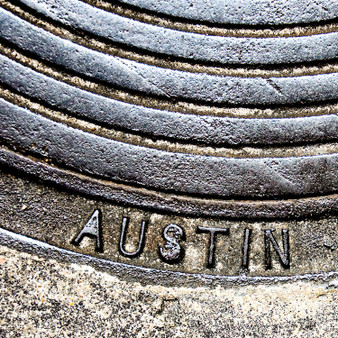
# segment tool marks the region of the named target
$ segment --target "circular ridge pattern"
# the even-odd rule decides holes
[[[191,59],[198,61],[217,62],[221,64],[260,64],[293,63],[327,60],[337,57],[338,49],[336,42],[338,41],[338,32],[333,32],[305,37],[275,38],[240,38],[207,36],[157,27],[152,25],[142,23],[94,8],[79,1],[70,0],[58,1],[48,1],[48,6],[29,0],[19,0],[47,17],[77,29],[81,29],[95,35],[100,36],[114,42],[149,51],[186,59]],[[320,44],[322,48],[315,48]],[[159,43],[163,40],[167,43]]]
[[[1,52],[0,97],[1,124],[0,137],[5,148],[2,163],[33,175],[25,156],[48,160],[44,168],[49,174],[43,176],[38,168],[35,174],[50,182],[55,181],[55,176],[67,176],[66,181],[56,183],[71,189],[71,180],[79,174],[91,181],[99,179],[101,188],[86,186],[83,180],[74,185],[78,191],[114,200],[107,187],[111,184],[131,197],[121,197],[121,202],[146,207],[152,204],[154,208],[192,214],[199,199],[199,214],[223,217],[239,217],[241,210],[250,210],[250,217],[288,217],[333,211],[336,204],[338,158],[335,150],[338,132],[338,74],[335,67],[338,54],[338,32],[333,29],[320,31],[320,24],[336,18],[338,11],[334,2],[324,1],[310,10],[301,7],[306,1],[298,2],[291,15],[277,15],[278,1],[268,10],[264,1],[260,12],[244,0],[242,9],[246,19],[242,20],[234,8],[240,3],[234,2],[228,18],[214,15],[215,3],[195,2],[191,9],[189,1],[182,3],[182,11],[178,14],[170,1],[159,1],[156,6],[150,1],[119,1],[170,15],[222,24],[234,24],[233,31],[238,30],[237,36],[213,36],[170,28],[143,22],[99,8],[101,3],[87,1],[21,0],[15,2],[1,1],[0,16]],[[241,36],[237,25],[250,25],[246,20],[258,30],[259,25],[278,25],[317,24],[315,34],[288,36]],[[234,110],[233,116],[220,116],[209,114],[195,114],[194,110],[167,109],[161,100],[177,107],[177,103]],[[87,36],[130,53],[131,58],[109,53],[86,42]],[[96,128],[116,129],[127,136],[118,140],[82,127],[87,121]],[[119,99],[82,85],[87,81],[101,83],[109,89],[122,91]],[[289,198],[301,198],[304,206],[297,215],[285,210]],[[283,117],[255,115],[256,109],[277,111],[282,107],[286,112]],[[138,54],[160,59],[171,59],[166,63],[147,63],[131,55]],[[46,28],[50,21],[54,27],[69,28],[75,37],[68,38],[66,30],[60,35]],[[156,141],[150,148],[145,141],[135,145],[128,133],[141,138],[152,138]],[[251,153],[264,154],[260,149],[269,147],[269,156],[245,156],[245,146],[251,147]],[[192,71],[180,66],[176,69],[169,67],[176,61],[183,64],[196,63],[196,69]],[[289,70],[289,76],[271,76],[276,66]],[[8,99],[7,90],[25,98],[20,104]],[[52,117],[60,110],[66,120],[75,118],[79,122],[71,124]],[[77,77],[81,84],[67,83],[58,73]],[[21,6],[40,19],[27,18],[20,14]],[[46,74],[41,64],[54,68],[57,76]],[[285,156],[280,155],[282,146],[295,147]],[[215,155],[220,147],[228,147],[227,156]],[[309,113],[314,104],[327,113]],[[30,64],[17,57],[17,52],[34,61]],[[143,98],[137,104],[129,101],[133,94]],[[252,111],[249,119],[240,115],[243,109]],[[271,201],[277,199],[272,208],[257,201]],[[241,69],[241,76],[235,76],[231,67]],[[171,143],[170,147],[157,146],[157,141]],[[213,150],[196,153],[195,146]],[[300,67],[303,72],[292,74],[292,67]],[[156,202],[156,194],[161,194],[163,206]],[[52,109],[48,116],[42,112],[44,106]],[[324,195],[331,196],[329,204],[326,199],[315,200]],[[147,190],[151,192],[150,202],[144,198]],[[241,206],[228,202],[243,199]],[[175,198],[185,205],[180,208],[174,202]],[[315,153],[319,143],[325,150]],[[149,101],[157,102],[154,106],[141,103]],[[30,108],[35,102],[42,105],[35,109]],[[250,11],[256,14],[255,19],[250,18]],[[234,154],[242,146],[240,156]],[[295,107],[302,113],[295,115]],[[204,69],[214,69],[210,74]],[[36,24],[40,20],[47,25]]]
[[[259,25],[248,25],[224,24],[198,21],[174,17],[142,9],[139,7],[124,4],[122,5],[117,2],[109,2],[101,0],[80,0],[100,9],[141,22],[150,24],[161,27],[169,28],[177,30],[208,35],[242,37],[287,37],[318,34],[331,32],[336,30],[337,24],[335,18],[325,21],[319,22],[291,24],[278,26],[274,25],[263,26]]]
[[[317,117],[278,119],[252,119],[208,117],[166,112],[133,105],[101,97],[68,85],[37,73],[0,55],[0,63],[3,71],[0,75],[1,80],[6,84],[14,88],[18,88],[19,92],[28,96],[44,101],[50,105],[85,118],[105,125],[114,126],[137,131],[159,137],[199,142],[203,142],[210,145],[225,144],[237,145],[242,144],[289,144],[307,142],[333,141],[337,139],[338,131],[338,115],[329,115]],[[284,134],[284,129],[293,129],[295,134]],[[68,97],[76,97],[77,100],[68,101]]]
[[[230,1],[220,0],[183,0],[179,2],[172,0],[119,0],[119,2],[145,9],[158,13],[165,14],[170,16],[209,22],[214,23],[248,25],[282,25],[300,23],[308,23],[336,19],[338,16],[338,6],[336,0],[330,0],[314,2],[309,0],[292,0],[287,2],[287,7],[284,1],[280,0],[271,1],[265,0],[254,2],[243,0]]]
[[[3,23],[3,38],[20,48],[28,51],[47,61],[51,62],[86,76],[127,89],[169,99],[178,99],[225,104],[250,106],[261,105],[277,105],[296,104],[336,100],[338,96],[338,88],[337,73],[287,78],[243,78],[191,73],[150,66],[108,55],[77,45],[67,40],[62,39],[29,24],[11,14],[6,11],[0,10],[0,18]]]

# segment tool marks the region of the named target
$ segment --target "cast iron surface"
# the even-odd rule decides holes
[[[227,219],[299,219],[337,215],[338,167],[337,147],[338,129],[338,74],[337,70],[338,42],[337,22],[338,10],[336,1],[291,1],[260,2],[240,1],[119,1],[113,2],[85,0],[4,1],[0,0],[0,142],[0,164],[4,169],[87,197],[174,215]],[[15,241],[25,241],[20,235]]]
[[[208,285],[206,286],[229,285],[247,285],[260,283],[273,284],[277,282],[305,281],[310,280],[323,281],[330,280],[338,276],[338,272],[334,272],[293,276],[277,277],[248,277],[244,275],[240,276],[215,276],[207,274],[190,274],[138,267],[126,264],[123,264],[76,253],[76,252],[64,250],[48,244],[13,233],[0,228],[0,238],[3,244],[30,253],[35,254],[52,259],[58,259],[63,261],[81,264],[87,264],[103,270],[112,271],[116,274],[123,277],[134,281],[136,280],[144,284],[160,284],[168,286],[178,285],[185,286]]]

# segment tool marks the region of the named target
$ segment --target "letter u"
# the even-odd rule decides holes
[[[129,218],[125,217],[123,217],[121,229],[121,234],[119,244],[119,251],[122,255],[126,257],[133,258],[139,256],[142,252],[144,248],[145,242],[145,237],[147,225],[146,221],[142,220],[141,224],[141,228],[140,232],[138,245],[137,249],[133,252],[129,252],[124,249],[126,236],[127,231],[129,222]]]

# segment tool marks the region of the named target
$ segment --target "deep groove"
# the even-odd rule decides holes
[[[84,25],[82,29],[77,29],[52,19],[15,0],[0,0],[0,5],[10,13],[1,12],[22,35],[15,36],[16,32],[3,33],[10,41],[0,37],[0,53],[29,69],[22,68],[2,57],[6,70],[3,74],[5,83],[0,88],[1,105],[3,115],[0,146],[0,166],[64,189],[123,205],[135,205],[145,209],[188,215],[244,219],[293,218],[337,212],[338,181],[334,172],[338,164],[337,141],[337,98],[332,81],[338,75],[338,56],[332,42],[336,34],[319,37],[329,49],[324,53],[317,49],[304,55],[297,49],[293,58],[289,46],[309,48],[317,38],[283,42],[279,40],[280,46],[286,46],[287,54],[272,41],[265,42],[251,51],[241,43],[243,50],[236,54],[218,55],[217,44],[206,42],[211,54],[188,54],[148,44],[139,44],[132,39],[115,42],[99,35],[101,31],[87,32],[93,28]],[[120,3],[116,0],[110,9],[123,17],[120,7],[134,12],[125,15],[144,23],[139,13],[165,20],[171,24],[203,25],[213,29],[244,30],[244,36],[257,29],[259,34],[277,34],[284,29],[319,29],[337,29],[338,18],[321,22],[279,25],[228,25],[178,18]],[[47,82],[47,87],[56,89],[45,95],[40,95],[41,74],[79,89],[102,96],[97,100],[93,96],[83,95],[83,107],[76,101],[68,101],[70,95],[82,94],[71,88],[58,87],[55,82]],[[109,101],[100,102],[104,97],[118,101],[161,110],[158,115],[141,110],[126,112],[122,105],[112,106]],[[48,47],[48,41],[52,41],[71,60],[56,58],[53,49]],[[259,52],[271,42],[273,50],[280,53],[264,59]],[[245,108],[250,119],[266,114],[264,123],[246,120],[241,126]],[[84,57],[93,57],[93,65],[81,68],[76,63]],[[199,119],[193,115],[234,118],[233,120]],[[18,73],[27,75],[23,81],[13,81],[7,77]],[[168,43],[175,45],[174,36],[186,37],[169,32]],[[190,57],[221,60],[216,62],[189,60]],[[302,119],[315,114],[332,116],[308,120]],[[288,60],[315,59],[327,60],[289,63]],[[162,112],[174,112],[190,115],[173,117]],[[25,35],[23,27],[30,28],[29,23],[37,27]],[[285,118],[301,117],[298,121],[276,121]],[[111,106],[121,110],[115,115],[110,115]],[[80,0],[97,8],[94,0]],[[183,46],[192,47],[191,36]],[[79,53],[76,57],[69,56],[74,50]],[[165,53],[173,53],[185,57],[177,57]],[[40,35],[45,39],[41,48]],[[222,79],[223,75],[237,79]],[[225,60],[237,61],[228,65]],[[21,39],[26,36],[31,43]],[[312,85],[317,91],[307,89]],[[237,116],[236,109],[243,109]],[[232,216],[223,216],[229,211]],[[156,29],[154,35],[161,36]],[[16,23],[21,17],[24,22]],[[117,57],[107,57],[100,53]],[[250,64],[240,64],[241,60]],[[37,87],[29,87],[33,82]],[[96,109],[95,104],[104,109]]]
[[[102,80],[98,80],[92,77],[77,73],[76,71],[67,68],[61,65],[53,63],[47,60],[42,59],[32,52],[19,48],[14,44],[0,37],[0,42],[8,46],[8,47],[16,50],[27,58],[35,59],[44,64],[48,67],[54,69],[58,72],[67,74],[69,76],[74,76],[93,83],[99,86],[104,86],[113,90],[123,91],[125,93],[138,97],[142,97],[143,100],[151,99],[156,101],[160,100],[165,103],[172,104],[182,103],[185,104],[191,104],[199,106],[203,106],[227,109],[228,108],[240,108],[273,109],[281,109],[315,107],[337,103],[336,99],[317,102],[294,103],[292,106],[279,104],[264,104],[266,105],[258,104],[226,104],[214,102],[210,102],[205,100],[195,100],[177,97],[172,99],[169,102],[167,97],[148,93],[143,95],[137,90],[123,88]],[[151,108],[160,109],[161,103],[157,105],[151,105],[147,104],[141,104]],[[17,60],[13,56],[5,55],[13,60]],[[124,102],[130,102],[129,100]]]
[[[229,145],[225,144],[209,144],[192,140],[179,139],[156,135],[154,135],[140,131],[136,131],[118,126],[114,126],[82,116],[80,117],[68,110],[57,108],[57,112],[69,117],[75,118],[79,122],[84,121],[106,129],[110,131],[114,128],[113,131],[125,133],[138,137],[145,138],[152,142],[161,141],[170,142],[173,148],[183,146],[211,147],[216,150],[218,149],[225,148],[229,151],[234,150],[240,150],[244,148],[252,147],[255,150],[267,151],[269,150],[273,151],[282,147],[286,151],[296,148],[316,146],[333,144],[338,141],[338,138],[327,141],[318,141],[296,142],[288,143],[288,147],[283,143],[276,143],[268,145],[260,144],[248,145],[244,144],[240,145],[233,144]],[[32,110],[25,105],[16,103],[15,99],[11,100],[5,97],[1,92],[1,87],[8,90],[13,93],[26,99],[33,103],[36,103],[52,111],[56,111],[56,107],[49,104],[44,101],[32,98],[27,95],[21,93],[7,84],[0,82],[0,97],[7,101],[27,109],[52,120],[86,132],[94,133],[93,134],[127,144],[139,145],[145,147],[176,153],[183,153],[209,156],[235,158],[248,158],[252,159],[257,158],[291,157],[288,154],[281,156],[266,155],[262,154],[262,156],[224,156],[217,154],[204,155],[199,153],[195,150],[193,151],[189,151],[179,148],[176,150],[169,150],[163,147],[144,145],[141,142],[122,140],[117,137],[108,136],[107,133],[96,133],[92,131],[81,128],[78,123],[63,122],[59,118],[55,117],[53,118],[36,110]],[[324,153],[318,153],[315,155],[333,154],[333,152],[326,152]],[[300,156],[313,156],[303,152]]]
[[[257,75],[251,77],[288,77],[308,75],[308,71],[304,66],[309,67],[323,68],[329,66],[338,66],[338,57],[327,60],[319,60],[299,62],[283,64],[241,64],[206,61],[189,59],[168,54],[155,52],[113,41],[78,28],[76,29],[47,17],[40,13],[25,5],[20,3],[20,5],[15,5],[38,19],[46,22],[56,27],[60,27],[81,39],[81,45],[90,49],[99,51],[109,55],[114,55],[119,57],[165,68],[193,72],[192,66],[202,67],[203,71],[209,74],[219,75],[227,75],[227,69],[234,71],[242,70],[247,71],[253,71],[282,72],[286,69],[303,68],[307,73],[287,76],[275,74]],[[103,44],[116,49],[116,54],[102,49],[94,49],[92,44],[85,41],[89,39],[95,40]],[[31,22],[18,13],[16,13],[2,4],[2,7],[26,21]],[[37,26],[50,32],[56,36],[55,32],[52,32],[45,27]],[[323,74],[323,72],[317,71],[312,75]],[[153,58],[152,61],[143,59],[147,57]],[[124,54],[125,51],[134,55],[132,56]],[[64,39],[69,39],[61,35],[56,35]],[[240,77],[248,77],[245,75],[234,75]],[[180,66],[176,66],[174,62],[180,63]],[[79,43],[79,41],[71,40],[75,43]],[[170,56],[170,61],[167,60]]]
[[[255,25],[223,24],[205,21],[202,21],[191,19],[174,16],[169,15],[164,13],[153,11],[121,2],[118,0],[111,0],[108,2],[106,0],[104,1],[113,6],[119,6],[123,8],[128,9],[137,13],[140,13],[170,21],[172,21],[184,24],[200,25],[201,24],[211,28],[234,29],[257,29],[261,30],[266,29],[273,29],[277,30],[287,28],[307,27],[312,25],[316,26],[329,24],[338,22],[338,17],[330,20],[326,20],[318,21],[310,23],[285,24],[273,25]],[[93,0],[79,0],[99,8],[102,8],[93,4]]]
[[[146,190],[146,191],[154,194],[158,193],[166,195],[172,195],[207,201],[213,201],[228,202],[232,201],[241,202],[264,202],[271,201],[278,202],[290,200],[328,197],[337,195],[338,191],[335,190],[329,193],[298,195],[290,195],[286,194],[281,197],[265,197],[250,198],[239,196],[233,196],[230,198],[220,198],[219,196],[210,194],[201,196],[202,195],[190,193],[188,194],[178,192],[174,190],[166,190],[149,188],[139,184],[120,181],[116,181],[112,179],[107,180],[106,178],[91,174],[86,174],[85,177],[91,178],[103,182],[110,182],[114,184],[137,189]],[[0,149],[4,147],[8,148],[11,152],[18,153],[30,160],[34,159],[43,164],[64,171],[72,172],[76,174],[84,176],[83,174],[69,167],[60,165],[59,163],[53,162],[53,160],[45,156],[41,156],[33,152],[20,149],[20,147],[12,146],[2,139],[0,145]],[[13,165],[8,162],[9,167]]]

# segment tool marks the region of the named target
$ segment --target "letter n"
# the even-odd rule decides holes
[[[265,237],[264,235],[265,243],[265,259],[266,269],[272,269],[271,246],[272,244],[272,246],[278,255],[282,266],[285,268],[289,268],[290,266],[290,261],[289,238],[289,231],[285,229],[282,230],[282,233],[283,253],[276,241],[272,233],[275,230],[271,229],[267,229],[269,230],[265,230]]]

